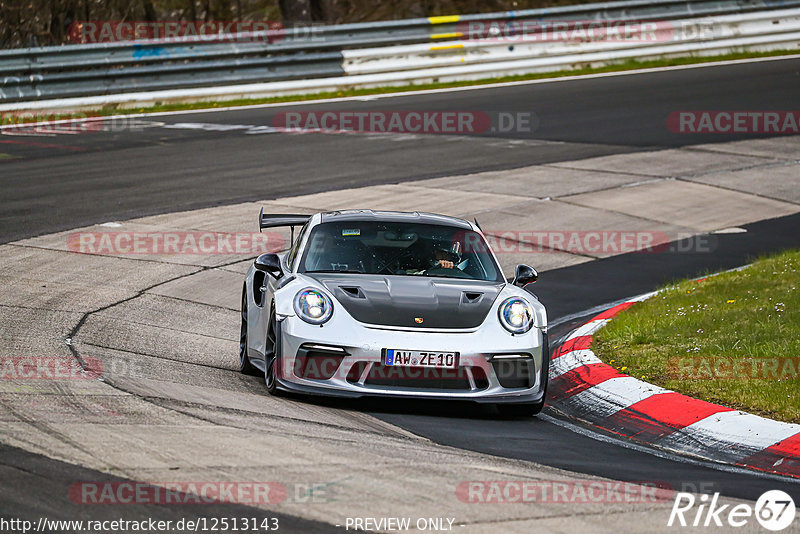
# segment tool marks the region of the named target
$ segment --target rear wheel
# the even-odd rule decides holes
[[[520,418],[525,417],[531,417],[540,413],[544,405],[544,400],[537,403],[513,404],[500,404],[496,405],[499,412],[502,417]]]
[[[247,332],[248,328],[248,314],[246,285],[242,294],[241,314],[240,346],[239,365],[239,369],[243,374],[252,375],[256,375],[259,373],[258,369],[254,367],[247,356],[248,344]]]
[[[265,372],[264,374],[267,390],[271,395],[280,396],[281,392],[278,388],[277,378],[280,364],[279,358],[280,350],[277,333],[277,323],[275,317],[275,308],[273,303],[270,310],[265,351]]]

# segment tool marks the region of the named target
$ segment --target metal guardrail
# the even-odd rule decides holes
[[[345,72],[349,75],[372,74],[424,69],[453,67],[465,73],[485,63],[504,70],[503,62],[521,62],[551,64],[555,61],[574,61],[576,54],[587,58],[591,54],[604,54],[607,60],[629,57],[648,58],[668,55],[672,51],[681,51],[688,48],[700,53],[705,49],[746,47],[751,44],[776,43],[800,44],[800,9],[764,11],[742,15],[728,15],[710,18],[706,17],[678,20],[654,29],[651,41],[604,40],[584,41],[521,39],[517,41],[501,40],[485,42],[476,40],[454,42],[442,48],[424,44],[343,51]]]
[[[453,79],[479,73],[485,78],[495,65],[497,75],[546,69],[556,56],[603,54],[612,61],[615,52],[623,58],[661,54],[683,54],[708,49],[713,41],[726,45],[710,49],[749,45],[746,38],[754,39],[753,46],[769,47],[769,36],[782,47],[800,46],[792,32],[799,30],[800,0],[663,0],[659,1],[633,0],[521,11],[276,30],[225,35],[213,41],[206,37],[61,46],[0,51],[0,104],[51,99],[215,87],[297,81],[294,87],[312,87],[315,80],[359,83],[380,84],[381,80],[355,80],[361,75],[385,73],[384,80]],[[676,40],[672,43],[608,46],[603,43],[571,43],[520,43],[515,47],[508,44],[465,39],[464,30],[472,23],[510,20],[544,25],[548,21],[696,21],[705,17],[717,17],[711,23],[739,28],[730,35]],[[450,69],[438,76],[430,70],[438,68]],[[780,14],[780,24],[771,21]]]

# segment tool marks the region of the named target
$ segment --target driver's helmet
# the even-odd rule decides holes
[[[460,241],[455,240],[451,241],[438,241],[434,242],[434,250],[444,253],[445,259],[458,263],[461,261],[462,253],[462,245]]]

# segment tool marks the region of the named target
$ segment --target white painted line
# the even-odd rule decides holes
[[[622,377],[612,378],[581,392],[566,400],[565,403],[578,409],[574,410],[583,417],[587,416],[598,419],[604,419],[633,404],[657,394],[669,393],[670,390],[644,382],[632,377],[626,376]]]
[[[583,325],[574,331],[566,338],[565,342],[572,339],[579,337],[591,335],[602,327],[609,322],[609,319],[603,319],[599,320],[593,320]]]
[[[551,329],[558,325],[566,323],[582,317],[593,317],[613,307],[628,301],[631,300],[628,298],[616,301],[599,305],[586,310],[560,317],[550,322],[549,327]]]
[[[549,377],[552,379],[576,368],[590,364],[602,363],[600,359],[590,350],[586,349],[582,349],[572,351],[552,360],[551,366],[549,372]]]
[[[641,302],[650,298],[658,294],[660,292],[658,291],[652,291],[629,299],[628,298],[626,302]]]

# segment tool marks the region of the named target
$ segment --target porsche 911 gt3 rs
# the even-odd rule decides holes
[[[260,228],[303,226],[286,254],[261,254],[247,272],[242,294],[240,352],[240,370],[249,374],[263,374],[270,394],[286,392],[346,397],[387,396],[403,398],[454,399],[496,404],[503,413],[514,415],[538,414],[544,404],[549,362],[546,310],[534,295],[522,288],[539,277],[533,267],[518,265],[514,279],[508,282],[477,223],[436,214],[359,210],[334,211],[309,215],[263,214],[259,215]]]

